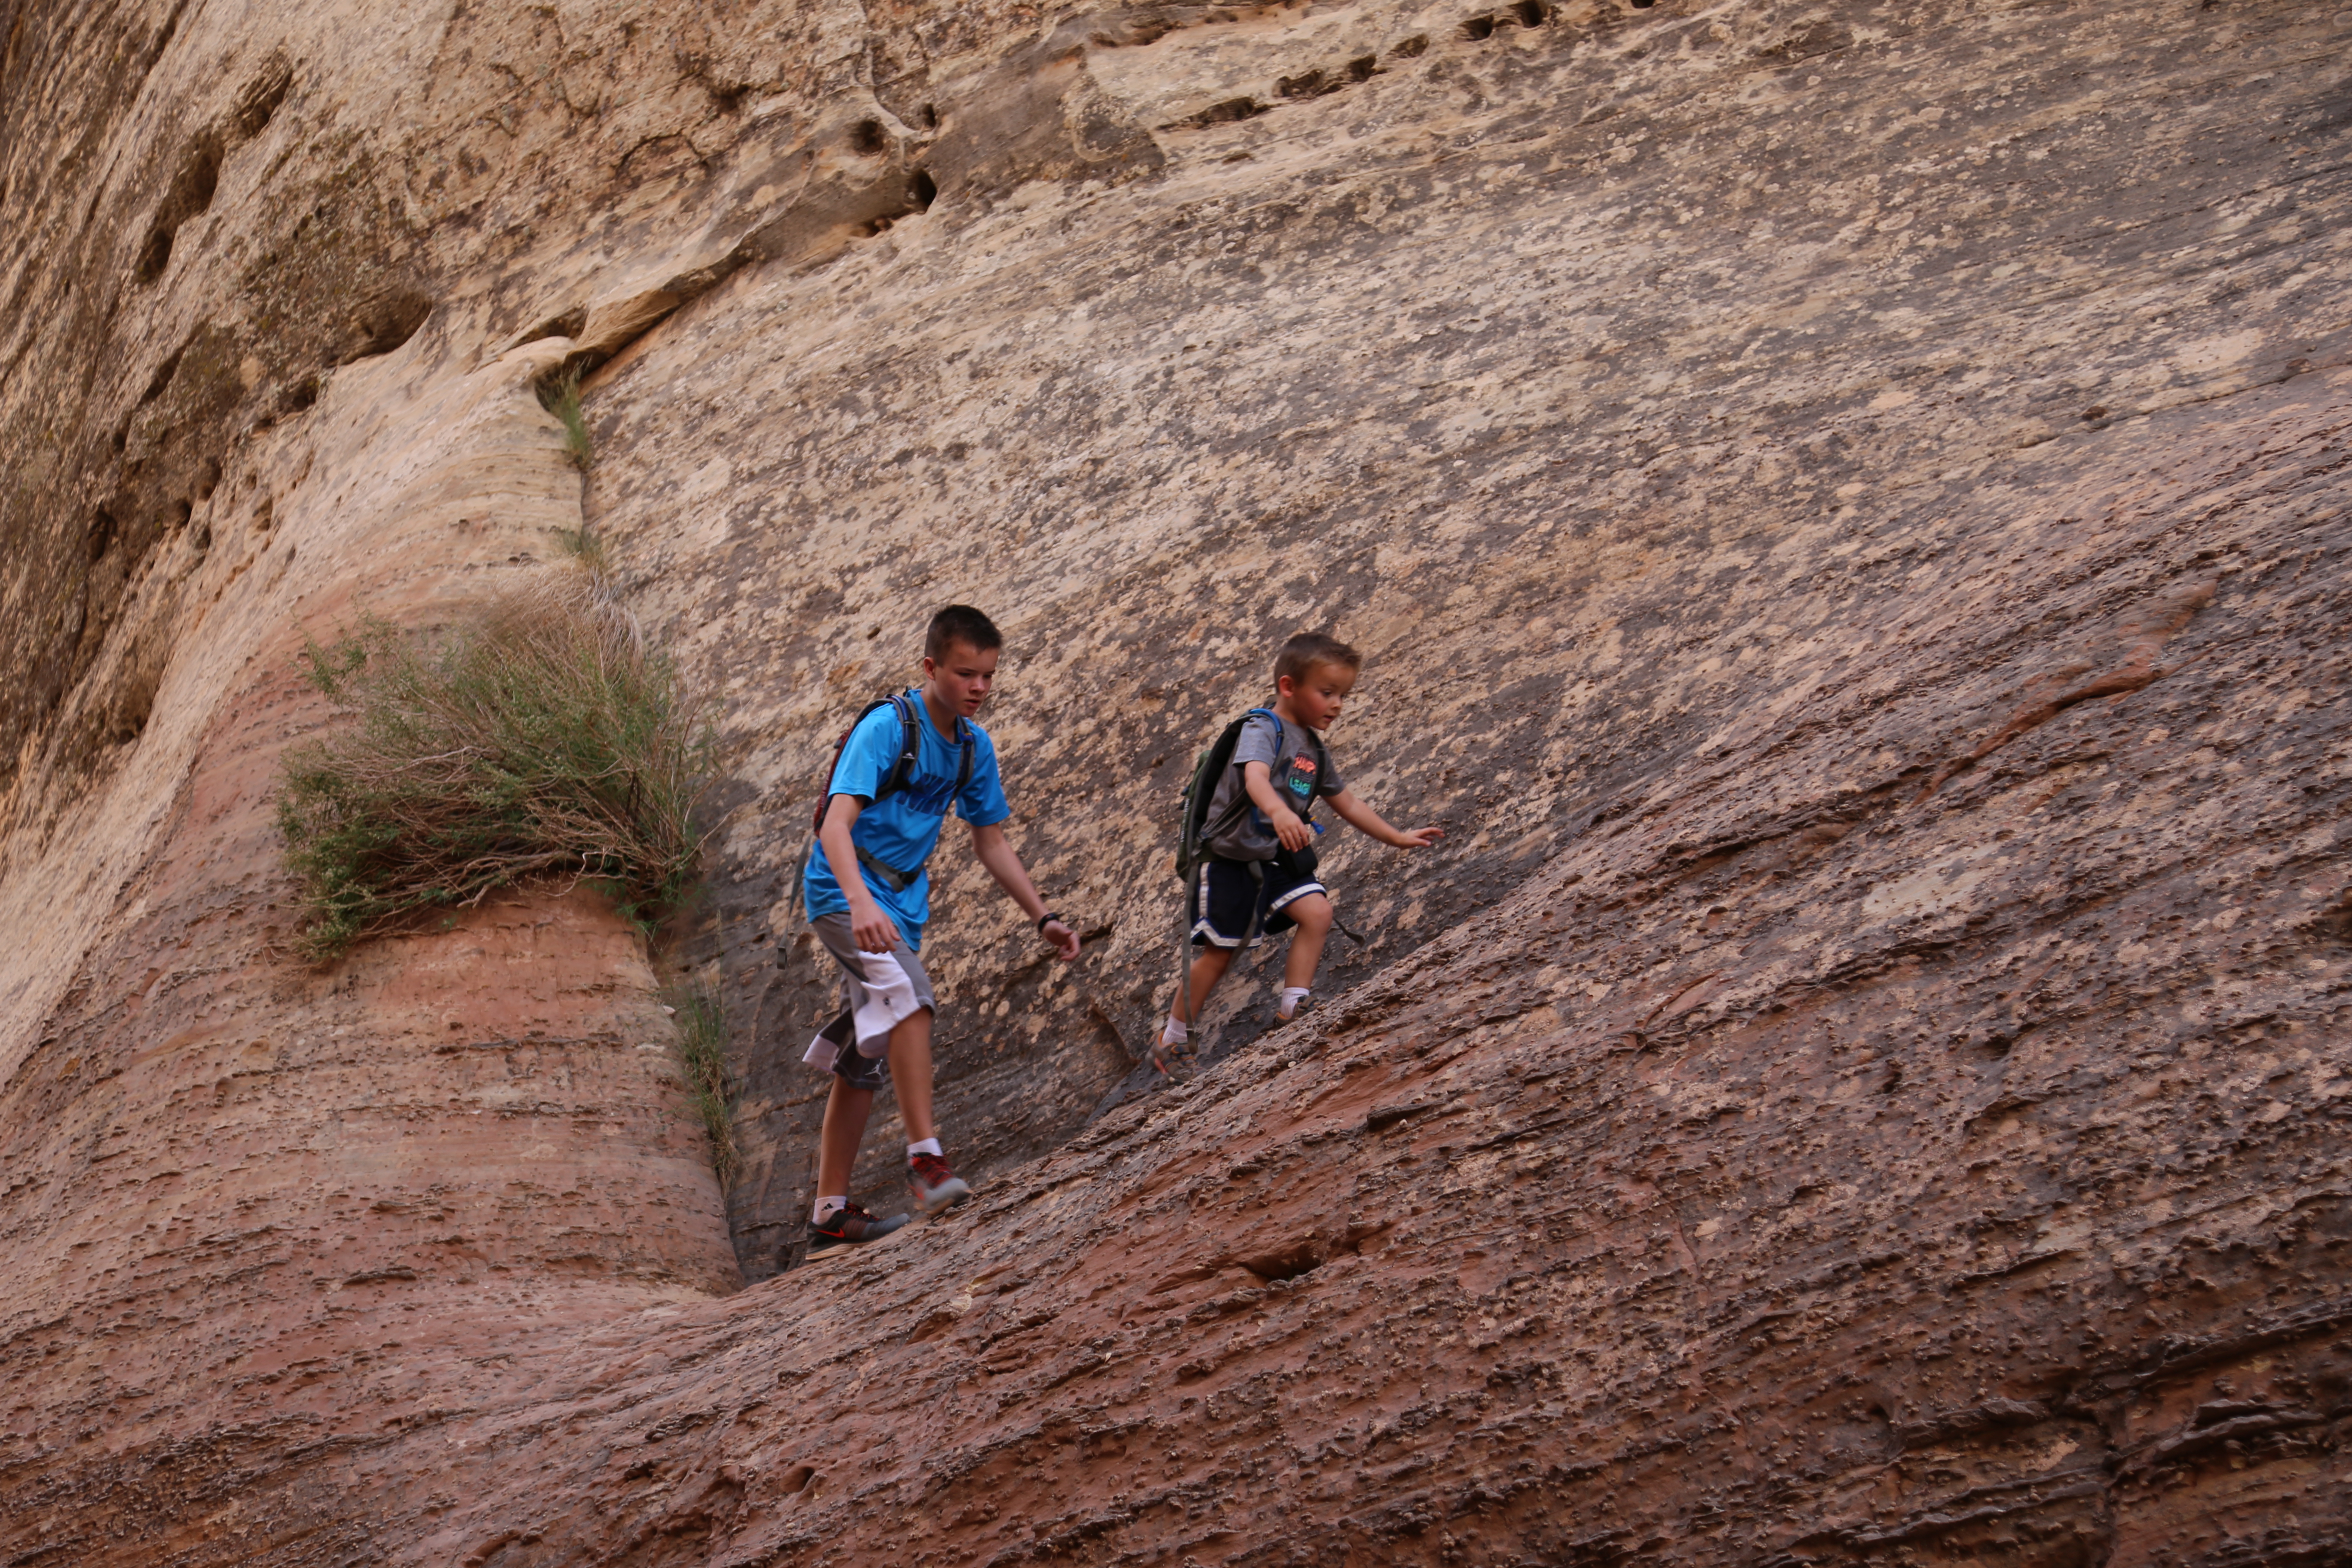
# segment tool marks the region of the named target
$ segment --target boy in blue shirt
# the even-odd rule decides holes
[[[917,954],[929,916],[927,866],[951,805],[970,827],[975,855],[1065,962],[1076,959],[1080,946],[1076,931],[1045,907],[1000,825],[1010,816],[991,738],[972,719],[989,694],[1001,653],[1002,635],[982,611],[953,604],[934,616],[925,636],[922,686],[868,710],[848,735],[834,767],[817,842],[803,876],[804,904],[814,933],[845,971],[846,1006],[812,1042],[803,1060],[835,1075],[820,1134],[818,1194],[808,1227],[808,1256],[877,1238],[906,1224],[907,1215],[879,1219],[845,1195],[877,1089],[894,1081],[908,1139],[909,1183],[917,1209],[935,1214],[969,1195],[970,1186],[948,1166],[932,1117],[932,989]]]

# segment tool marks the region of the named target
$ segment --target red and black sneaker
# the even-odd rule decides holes
[[[936,1214],[967,1198],[971,1193],[970,1184],[954,1175],[943,1157],[926,1153],[910,1155],[908,1180],[917,1209],[926,1215]]]
[[[910,1216],[905,1213],[879,1219],[860,1205],[853,1202],[821,1222],[812,1220],[807,1226],[808,1241],[805,1255],[809,1259],[847,1247],[872,1241],[888,1235],[908,1223]]]

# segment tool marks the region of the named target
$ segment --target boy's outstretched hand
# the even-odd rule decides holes
[[[1433,826],[1407,830],[1398,829],[1388,823],[1366,803],[1354,795],[1351,790],[1343,790],[1328,798],[1336,812],[1346,821],[1368,836],[1396,847],[1418,848],[1426,847],[1444,837],[1444,828]]]
[[[1019,858],[1008,841],[1001,825],[971,826],[972,841],[977,858],[1022,910],[1032,920],[1048,912]],[[1081,946],[1077,932],[1064,921],[1055,917],[1037,928],[1041,938],[1066,962],[1076,960]]]

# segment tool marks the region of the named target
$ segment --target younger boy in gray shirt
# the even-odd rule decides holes
[[[1324,748],[1318,733],[1337,719],[1363,662],[1357,649],[1323,633],[1301,633],[1282,645],[1275,667],[1276,700],[1270,710],[1254,710],[1236,740],[1231,764],[1216,786],[1202,827],[1205,856],[1189,894],[1195,960],[1150,1058],[1164,1074],[1177,1057],[1189,1056],[1190,1028],[1237,950],[1295,927],[1275,1022],[1285,1022],[1311,1005],[1311,984],[1334,915],[1327,889],[1316,875],[1309,847],[1319,830],[1310,823],[1314,802],[1327,798],[1339,816],[1369,836],[1398,847],[1421,848],[1444,836],[1437,826],[1399,831],[1349,791]]]

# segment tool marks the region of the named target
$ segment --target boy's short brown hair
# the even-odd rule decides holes
[[[1353,670],[1360,669],[1362,656],[1355,647],[1326,633],[1304,632],[1293,636],[1280,647],[1273,672],[1276,682],[1286,677],[1297,682],[1304,680],[1316,664],[1329,663]]]
[[[1000,631],[985,613],[969,605],[952,604],[939,610],[929,623],[924,642],[924,657],[936,660],[944,657],[952,643],[961,642],[979,653],[1001,648],[1003,642]]]

